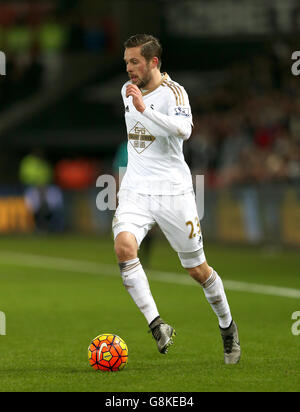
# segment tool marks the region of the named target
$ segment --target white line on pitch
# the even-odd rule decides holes
[[[110,276],[120,276],[117,263],[115,265],[98,262],[85,261],[66,258],[56,257],[6,251],[0,251],[0,263],[16,266],[38,268],[50,270],[59,270],[71,272]],[[251,283],[229,280],[224,279],[223,282],[226,289],[236,291],[268,295],[300,299],[300,289],[287,288],[276,286]],[[193,286],[198,284],[189,277],[184,274],[151,270],[148,270],[151,280],[164,283],[169,283]]]

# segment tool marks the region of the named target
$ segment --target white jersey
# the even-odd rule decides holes
[[[183,152],[183,141],[190,137],[192,128],[192,116],[188,96],[184,88],[177,83],[172,81],[165,72],[159,85],[154,89],[145,91],[142,96],[146,108],[142,114],[136,110],[132,102],[132,97],[126,97],[126,85],[131,84],[130,80],[123,85],[121,92],[124,104],[125,116],[128,138],[128,162],[127,169],[122,181],[120,190],[125,189],[143,194],[160,195],[175,195],[187,193],[193,190],[192,179],[189,168],[184,159]]]

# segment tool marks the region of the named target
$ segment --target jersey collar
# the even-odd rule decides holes
[[[146,90],[143,92],[142,91],[142,96],[144,96],[152,92],[158,88],[163,82],[164,81],[168,78],[168,74],[165,72],[164,72],[161,80],[158,85],[153,88]]]

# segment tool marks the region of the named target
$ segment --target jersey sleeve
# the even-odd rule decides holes
[[[175,87],[176,92],[171,95],[169,101],[168,110],[168,114],[171,116],[175,116],[178,118],[184,119],[193,126],[192,114],[188,96],[184,88],[176,84],[176,85],[171,86],[174,88],[170,90],[173,90],[173,92]]]
[[[192,126],[193,126],[191,110],[187,94],[185,90],[181,86],[175,85],[177,86],[171,85],[173,87],[169,86],[172,93],[169,94],[168,105],[168,114],[164,114],[152,109],[148,107],[144,110],[143,115],[168,131],[169,134],[182,139],[186,140],[190,137],[192,130]]]

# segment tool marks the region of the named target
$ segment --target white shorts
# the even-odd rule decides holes
[[[183,267],[188,268],[196,267],[206,261],[203,249],[203,242],[196,204],[194,192],[190,192],[182,195],[145,195],[126,190],[121,190],[118,195],[119,204],[113,219],[112,227],[115,239],[121,231],[130,231],[135,237],[139,248],[142,241],[150,229],[157,223],[172,247],[178,254]]]

